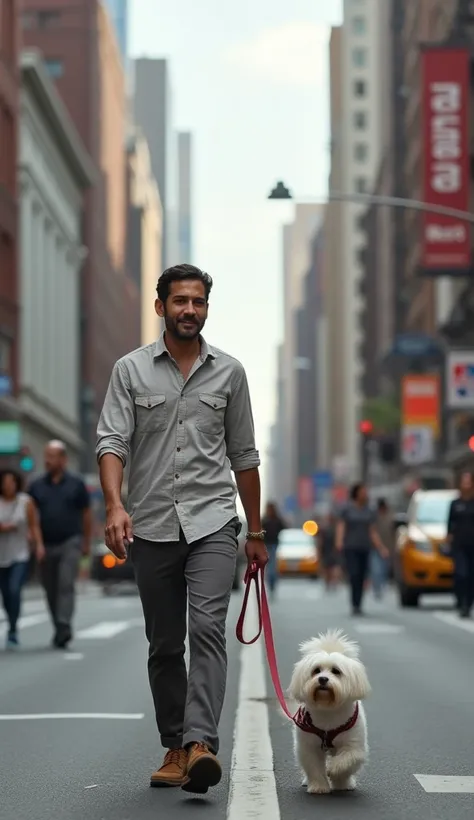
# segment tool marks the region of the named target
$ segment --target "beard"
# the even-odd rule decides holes
[[[181,340],[192,340],[198,337],[204,325],[204,321],[200,321],[196,318],[182,319],[177,320],[165,314],[164,318],[166,330],[175,338]]]

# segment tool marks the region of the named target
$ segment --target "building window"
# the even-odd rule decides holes
[[[367,126],[367,113],[363,111],[358,111],[354,113],[354,125],[356,129],[361,130],[365,129]]]
[[[367,84],[365,80],[356,80],[354,83],[354,95],[360,98],[366,96]]]
[[[360,68],[365,67],[367,63],[367,50],[363,48],[354,48],[352,53],[353,57],[353,65]]]
[[[32,29],[36,27],[37,23],[37,13],[33,11],[23,12],[21,19],[23,29]]]
[[[57,79],[63,76],[64,71],[63,62],[60,60],[55,59],[45,60],[45,65],[48,73],[51,78]]]
[[[0,374],[11,375],[11,340],[3,336],[0,336]]]
[[[352,20],[352,29],[354,34],[360,35],[365,34],[366,30],[366,19],[361,16],[355,16]]]
[[[367,158],[367,144],[363,143],[356,143],[354,146],[354,157],[356,161],[365,161]]]
[[[358,193],[366,193],[367,191],[367,182],[366,178],[362,177],[359,177],[355,179],[355,191]]]
[[[44,10],[37,12],[37,23],[39,28],[49,28],[54,27],[58,25],[61,17],[60,12],[56,10]]]

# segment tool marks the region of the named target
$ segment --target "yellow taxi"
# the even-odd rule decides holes
[[[277,559],[278,575],[283,576],[300,576],[317,578],[319,573],[319,563],[316,537],[304,529],[294,528],[289,528],[281,531],[278,540]]]
[[[457,490],[443,490],[416,490],[412,496],[407,513],[407,524],[399,528],[397,536],[397,547],[395,553],[395,577],[399,594],[400,606],[405,607],[417,607],[420,595],[447,592],[453,592],[453,563],[447,538],[447,526],[450,504],[458,495]]]

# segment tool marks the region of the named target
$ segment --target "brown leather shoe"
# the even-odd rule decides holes
[[[186,774],[182,789],[186,791],[202,794],[206,793],[210,787],[217,785],[221,781],[222,769],[216,757],[204,743],[195,743],[189,748],[187,763]]]
[[[166,754],[162,766],[150,776],[150,786],[155,787],[166,787],[181,786],[186,778],[186,772],[188,757],[188,752],[184,748],[179,749],[171,749]]]

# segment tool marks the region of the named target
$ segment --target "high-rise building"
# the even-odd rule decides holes
[[[107,6],[111,15],[114,24],[116,35],[124,66],[127,64],[128,46],[128,0],[105,0]]]
[[[192,237],[192,135],[188,132],[180,132],[178,135],[178,158],[179,192],[178,202],[179,210],[178,215],[179,245],[180,261],[187,263],[192,263],[193,248]]]
[[[127,147],[128,167],[127,269],[134,280],[140,296],[141,336],[140,344],[149,344],[157,338],[161,324],[154,309],[154,301],[156,297],[156,286],[160,272],[162,232],[162,209],[158,187],[152,173],[150,156],[147,141],[138,129],[134,129],[129,138]]]
[[[163,210],[162,268],[179,263],[178,213],[179,209],[178,174],[178,143],[173,126],[172,90],[169,64],[166,59],[150,59],[145,58],[134,61],[134,95],[133,104],[135,121],[146,138],[150,154],[153,175],[158,184]]]
[[[16,413],[15,396],[17,387],[18,349],[17,345],[19,321],[18,306],[18,242],[17,229],[18,219],[16,167],[17,160],[19,92],[19,49],[18,24],[19,2],[15,0],[2,0],[0,7],[0,422],[14,420]]]
[[[38,7],[38,0],[23,0],[23,35],[27,45],[37,47],[44,53],[46,69],[55,80],[57,88],[98,171],[99,182],[87,193],[84,217],[84,244],[89,250],[82,277],[82,385],[81,404],[82,438],[87,443],[82,468],[91,473],[96,467],[94,452],[97,422],[114,362],[127,351],[127,340],[122,332],[126,321],[125,240],[126,197],[125,134],[125,78],[112,23],[100,0],[56,0],[55,6],[47,12]]]
[[[345,0],[341,47],[342,83],[341,173],[341,187],[343,192],[369,193],[373,186],[382,153],[383,111],[382,99],[385,56],[380,39],[381,17],[387,17],[386,4],[377,0]],[[362,344],[363,338],[360,315],[363,308],[361,251],[364,247],[365,235],[360,219],[365,210],[363,205],[345,204],[342,210],[340,233],[342,252],[343,287],[341,293],[344,304],[345,352],[345,379],[341,402],[344,409],[344,427],[341,448],[348,462],[349,478],[358,478],[360,467],[358,422],[363,400],[363,365]]]

